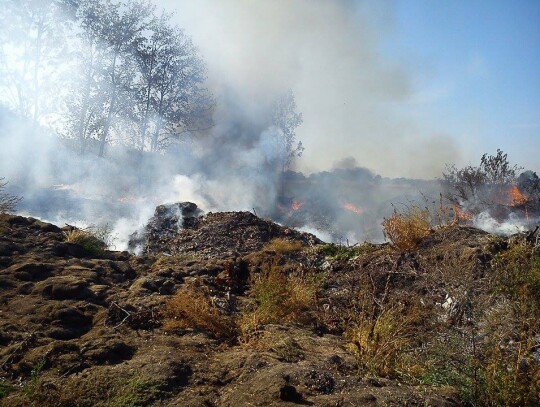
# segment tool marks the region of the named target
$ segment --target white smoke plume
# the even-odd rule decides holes
[[[515,213],[510,213],[504,221],[499,221],[493,218],[487,210],[477,215],[473,218],[473,225],[478,228],[490,233],[508,236],[514,234],[528,231],[534,223],[538,223],[538,219],[534,222],[530,219],[526,219]]]
[[[294,92],[305,121],[296,133],[307,148],[297,167],[305,173],[330,169],[334,161],[353,155],[362,166],[385,176],[427,178],[439,176],[446,163],[459,161],[459,147],[440,130],[425,128],[404,113],[412,99],[412,78],[407,67],[385,57],[380,50],[382,41],[392,35],[392,2],[386,1],[377,3],[345,0],[283,0],[261,1],[239,0],[159,0],[158,4],[177,12],[176,19],[192,36],[207,61],[210,87],[218,96],[231,93],[236,105],[252,117],[272,99],[290,87]]]
[[[376,175],[427,178],[440,175],[445,163],[459,161],[458,149],[448,137],[439,132],[425,128],[405,113],[413,92],[409,70],[386,58],[380,51],[380,40],[392,32],[391,2],[384,2],[385,7],[377,8],[372,3],[347,0],[260,0],[154,0],[157,5],[176,12],[175,20],[193,39],[208,67],[207,86],[215,97],[214,126],[192,138],[186,138],[166,154],[142,153],[124,148],[119,144],[108,147],[105,158],[77,153],[54,135],[0,109],[0,175],[10,181],[11,191],[23,197],[21,211],[60,224],[97,224],[109,222],[118,238],[116,249],[125,249],[128,235],[145,224],[157,205],[169,202],[192,201],[206,211],[229,210],[254,210],[260,215],[288,221],[294,226],[315,231],[329,240],[354,243],[363,239],[382,240],[380,221],[391,212],[391,204],[415,200],[421,192],[438,195],[436,182],[386,179]],[[276,129],[267,123],[273,101],[291,88],[305,122],[295,132],[306,148],[304,155],[296,161],[295,172],[283,183],[273,164],[283,153],[276,141]],[[290,206],[302,208],[297,216]],[[66,76],[66,84],[74,78]],[[390,6],[388,13],[380,11]]]

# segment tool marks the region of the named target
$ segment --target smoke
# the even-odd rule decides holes
[[[439,176],[445,163],[459,161],[459,149],[449,136],[436,129],[425,128],[404,112],[412,101],[414,79],[407,67],[385,57],[381,51],[381,44],[393,34],[392,2],[384,2],[384,7],[375,7],[370,2],[339,0],[283,0],[261,1],[237,0],[189,0],[173,1],[159,0],[158,4],[177,12],[176,20],[192,35],[208,63],[209,87],[220,97],[232,93],[235,106],[251,117],[267,107],[269,101],[291,87],[305,120],[296,133],[307,148],[296,168],[307,173],[329,169],[336,160],[353,155],[361,166],[369,168],[382,175],[427,178]]]
[[[61,225],[65,223],[84,225],[108,223],[113,229],[117,250],[126,248],[129,235],[144,225],[158,204],[192,200],[204,211],[249,210],[291,226],[313,231],[326,240],[355,243],[363,239],[382,241],[381,222],[392,210],[391,203],[405,203],[421,199],[421,193],[437,197],[439,185],[433,181],[384,178],[378,175],[427,178],[440,175],[444,163],[458,160],[458,150],[449,136],[424,128],[405,114],[413,92],[409,71],[384,57],[380,51],[380,43],[392,21],[391,14],[383,15],[363,2],[340,0],[279,0],[265,1],[231,0],[158,0],[157,4],[178,12],[174,18],[193,38],[208,66],[208,87],[217,99],[213,115],[214,126],[169,148],[166,154],[142,152],[123,146],[121,140],[131,138],[128,127],[118,134],[120,141],[108,148],[103,159],[91,153],[81,154],[69,142],[59,139],[55,133],[0,109],[0,175],[10,180],[10,191],[25,198],[19,208],[23,212]],[[304,155],[296,162],[295,172],[283,174],[276,164],[283,157],[282,130],[269,124],[273,102],[291,88],[304,121],[296,133],[306,148]],[[62,68],[66,86],[81,75],[67,62]]]
[[[508,236],[510,235],[527,231],[534,222],[531,222],[531,220],[525,219],[521,216],[515,213],[510,213],[505,221],[498,221],[492,217],[488,211],[484,211],[474,217],[473,222],[474,226],[487,232],[497,234]]]

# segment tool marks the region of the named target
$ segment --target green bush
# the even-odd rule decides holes
[[[13,388],[9,383],[4,382],[0,382],[0,400],[4,398],[10,394],[14,389]]]

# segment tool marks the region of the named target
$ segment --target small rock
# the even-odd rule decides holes
[[[170,280],[166,280],[160,288],[159,290],[159,294],[164,295],[171,295],[175,293],[176,291],[176,286],[174,282]]]

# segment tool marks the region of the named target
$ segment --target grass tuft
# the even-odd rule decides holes
[[[283,254],[301,251],[303,247],[302,242],[295,240],[293,241],[282,238],[273,238],[269,243],[265,245],[264,250],[267,251],[272,251],[278,254]]]
[[[413,204],[405,213],[400,213],[396,211],[389,217],[384,219],[383,224],[383,231],[386,237],[396,249],[407,251],[415,249],[420,241],[425,237],[429,235],[432,231],[429,208],[423,209]]]
[[[205,332],[215,338],[222,339],[233,339],[237,334],[237,328],[236,323],[233,317],[226,315],[212,302],[211,296],[207,288],[193,285],[190,285],[185,288],[177,292],[174,297],[167,302],[163,312],[164,322],[164,329],[170,331],[181,329],[193,329]]]
[[[110,226],[107,225],[103,226],[92,226],[82,229],[74,228],[68,231],[64,232],[65,240],[68,243],[73,243],[82,246],[89,254],[99,254],[108,248],[112,242],[111,231]]]

